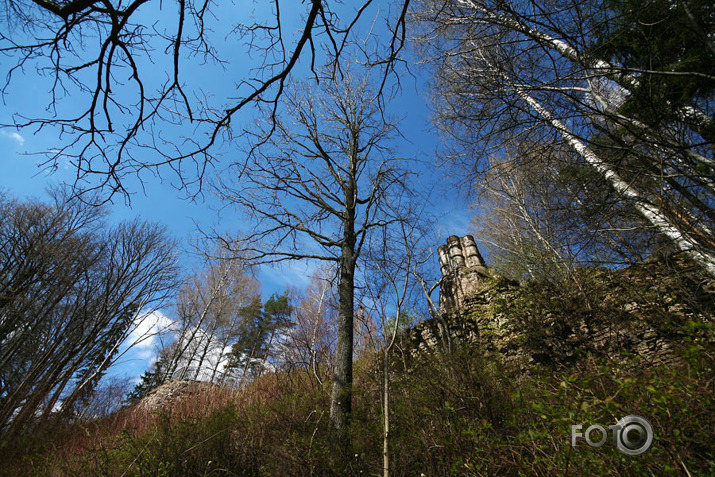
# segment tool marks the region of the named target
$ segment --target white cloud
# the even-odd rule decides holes
[[[226,370],[226,366],[229,360],[228,355],[232,350],[232,346],[229,344],[223,347],[220,340],[207,341],[211,339],[205,330],[193,328],[188,331],[187,335],[193,335],[191,346],[184,342],[182,346],[185,350],[184,355],[179,359],[174,377],[186,377],[202,381],[215,381],[221,377]],[[196,370],[201,362],[200,369]]]
[[[3,136],[13,140],[20,146],[24,146],[25,140],[23,136],[16,132],[14,132],[8,133],[8,132],[4,130],[0,132]]]
[[[141,314],[136,318],[133,329],[129,335],[127,341],[128,347],[133,347],[137,358],[149,360],[154,357],[157,341],[162,334],[172,330],[174,322],[159,310],[155,310]]]

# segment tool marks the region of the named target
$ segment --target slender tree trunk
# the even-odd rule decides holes
[[[271,348],[275,333],[275,329],[274,327],[271,331],[270,337],[261,363],[258,372],[258,376],[261,376]]]
[[[322,316],[322,302],[318,309],[318,313],[315,318],[313,325],[313,328],[311,332],[311,337],[309,341],[308,351],[309,355],[309,364],[318,383],[322,387],[322,381],[319,375],[318,368],[318,359],[316,347],[317,347],[317,330],[319,317]]]
[[[407,239],[407,235],[402,235],[405,240],[407,257],[407,261],[405,269],[405,277],[401,292],[398,291],[397,283],[394,276],[388,276],[385,272],[381,270],[384,276],[391,282],[394,289],[397,300],[396,304],[395,317],[393,323],[392,335],[389,341],[385,345],[383,349],[383,388],[382,392],[383,412],[383,477],[389,477],[390,473],[390,455],[389,451],[390,435],[390,355],[395,344],[400,326],[400,319],[402,312],[402,307],[407,293],[411,271],[411,265],[412,258]],[[425,291],[431,309],[433,309],[433,303],[428,292]],[[383,337],[385,334],[385,321],[383,317],[382,321]],[[420,282],[424,290],[424,282],[420,277]],[[403,234],[405,233],[403,225]]]
[[[229,357],[225,366],[221,377],[218,383],[216,383],[217,376],[219,376],[219,369],[221,365],[224,360],[223,350],[226,349],[231,338],[230,334],[225,333],[219,347],[221,354],[219,355],[213,368],[210,380],[211,383],[215,383],[221,386],[223,386],[225,382],[226,375],[226,371],[231,363],[231,358]],[[235,329],[236,325],[235,320],[230,323],[229,329]]]
[[[513,85],[516,92],[529,106],[559,132],[569,145],[603,176],[615,191],[627,200],[631,201],[638,212],[653,225],[656,230],[666,236],[681,250],[690,256],[693,260],[704,268],[711,276],[715,276],[715,256],[707,251],[701,250],[696,243],[680,231],[659,208],[645,199],[628,183],[621,178],[616,171],[576,137],[569,129],[534,98],[518,86]]]
[[[389,389],[390,384],[389,375],[389,353],[392,346],[390,346],[385,348],[384,352],[383,369],[384,373],[383,388],[383,477],[389,477],[390,473],[389,440],[390,434],[389,396],[390,398]]]
[[[215,321],[211,331],[205,330],[206,338],[206,343],[200,356],[194,378],[194,380],[199,380],[201,373],[201,369],[210,351],[217,328]]]
[[[256,347],[255,343],[253,347],[252,347],[250,355],[248,356],[240,379],[237,387],[240,389],[245,378],[250,364],[254,357],[256,348]]]
[[[167,369],[165,380],[172,379],[177,370],[181,360],[186,352],[192,344],[208,315],[213,302],[217,299],[221,289],[225,284],[227,280],[227,271],[220,278],[217,284],[211,288],[209,300],[205,304],[190,336],[184,344],[185,333],[191,325],[190,318],[185,321],[184,327],[181,331],[181,335],[178,341],[176,350]],[[185,378],[188,367],[195,357],[198,352],[198,346],[191,352],[191,357],[187,359],[187,364],[184,370],[179,377],[181,379]]]
[[[41,421],[47,421],[60,398],[64,389],[72,376],[71,374],[68,374],[57,387],[52,397],[49,399],[41,416]],[[66,415],[70,413],[67,413],[64,401],[63,400],[61,412]],[[71,394],[70,399],[75,400]],[[73,392],[75,395],[76,389]]]

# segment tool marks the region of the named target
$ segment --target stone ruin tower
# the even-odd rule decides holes
[[[442,283],[440,287],[440,313],[454,313],[464,309],[469,306],[469,298],[477,293],[480,288],[479,283],[481,278],[485,278],[490,276],[487,266],[476,245],[474,237],[470,235],[460,237],[454,235],[447,237],[447,244],[438,247],[438,254],[442,277]]]
[[[508,311],[498,311],[490,305],[495,297],[507,303],[520,297],[528,296],[529,290],[520,289],[518,283],[510,281],[489,270],[471,235],[460,237],[452,235],[447,238],[447,243],[437,248],[442,277],[440,289],[440,309],[434,318],[418,323],[408,334],[415,355],[437,349],[452,349],[452,343],[470,343],[477,346],[483,351],[500,353],[505,359],[525,364],[533,361],[559,365],[571,363],[588,352],[597,356],[620,357],[625,349],[623,364],[629,366],[633,357],[641,357],[638,366],[677,365],[683,361],[674,351],[679,344],[661,331],[662,308],[658,302],[627,303],[621,308],[613,308],[618,312],[617,319],[594,319],[579,315],[573,318],[547,312],[541,315],[534,315],[537,328],[527,334],[511,325]],[[638,279],[640,286],[660,286],[667,290],[663,284],[668,270],[657,268],[658,263],[653,262],[615,273],[613,277],[600,277],[604,285],[618,287]],[[648,281],[653,270],[657,273],[655,281]]]
[[[414,355],[439,348],[446,350],[452,349],[452,343],[479,342],[480,327],[486,327],[490,323],[484,323],[477,310],[485,297],[479,298],[494,280],[488,279],[491,275],[477,247],[473,236],[467,235],[461,238],[455,235],[447,237],[447,244],[438,247],[438,255],[442,276],[440,284],[440,309],[434,318],[418,323],[409,333]]]

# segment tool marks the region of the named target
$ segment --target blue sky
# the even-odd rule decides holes
[[[469,233],[469,214],[465,201],[448,187],[450,181],[432,166],[439,143],[439,138],[430,120],[426,74],[415,64],[409,67],[415,76],[401,75],[402,93],[391,101],[388,109],[402,119],[398,128],[406,138],[395,147],[401,156],[418,158],[424,164],[419,172],[425,184],[434,186],[434,213],[438,220],[435,226],[444,241],[447,235]],[[161,177],[145,175],[142,181],[128,177],[126,184],[131,194],[131,206],[118,196],[111,206],[110,220],[117,221],[138,217],[165,225],[171,234],[186,244],[200,236],[196,225],[206,230],[213,228],[220,231],[239,232],[243,223],[240,213],[225,207],[208,191],[194,200],[183,198],[184,194],[176,189],[175,179],[168,170],[164,170]],[[0,188],[17,197],[46,199],[45,189],[50,184],[74,181],[76,172],[70,164],[61,161],[56,170],[50,172],[39,166],[44,157],[37,154],[62,145],[67,138],[50,129],[40,131],[5,128],[0,130]],[[232,24],[226,22],[216,22],[213,37],[220,45],[220,53],[231,65],[226,71],[188,59],[182,71],[182,80],[194,91],[210,92],[216,98],[236,98],[236,78],[244,75],[250,64],[243,50],[224,40]],[[50,82],[31,68],[26,68],[23,74],[16,77],[4,96],[0,117],[0,124],[11,124],[13,115],[41,115],[48,102]],[[306,283],[311,269],[310,264],[288,264],[279,269],[264,269],[260,275],[264,297],[281,291],[288,285],[299,286]],[[126,374],[139,376],[151,358],[146,346],[142,353],[130,356],[122,370]],[[296,35],[297,21],[305,7],[295,2],[295,6],[286,8],[284,29]],[[220,7],[232,10],[219,13],[220,18],[248,18],[251,12],[234,5]],[[209,171],[211,175],[224,167],[237,153],[224,147],[215,168]],[[231,123],[240,126],[248,124],[254,119],[250,108]],[[194,132],[189,124],[172,130],[172,134],[191,136]],[[0,71],[4,73],[12,64],[12,59],[0,55]],[[68,111],[75,107],[71,97],[61,99],[61,107]],[[384,14],[387,2],[378,2],[372,17]],[[292,78],[299,79],[307,73],[305,59]],[[161,60],[154,66],[159,76],[148,80],[161,81]],[[373,33],[384,34],[384,28],[378,21],[373,28]],[[187,251],[184,255],[184,264],[188,266],[194,261]],[[147,19],[156,15],[156,11],[146,11]],[[257,9],[256,16],[266,13]]]

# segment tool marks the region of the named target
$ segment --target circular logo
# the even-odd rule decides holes
[[[649,450],[653,443],[653,431],[649,422],[642,417],[633,415],[628,415],[616,423],[620,427],[616,433],[615,440],[617,448],[623,453],[627,455],[634,456],[640,455]]]

